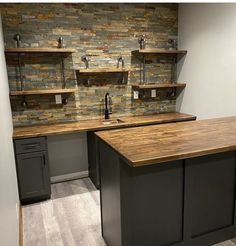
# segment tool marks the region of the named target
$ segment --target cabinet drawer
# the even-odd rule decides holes
[[[47,150],[47,148],[46,137],[38,137],[36,138],[31,138],[16,140],[14,142],[15,146],[15,150],[16,154],[26,153],[38,151],[42,151]]]

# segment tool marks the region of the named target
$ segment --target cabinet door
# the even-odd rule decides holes
[[[186,226],[186,235],[192,239],[199,240],[205,237],[209,237],[210,233],[213,238],[222,235],[227,235],[227,233],[222,231],[232,228],[235,224],[235,195],[236,173],[236,156],[234,151],[226,152],[210,155],[192,158],[186,160],[185,181],[186,188],[185,192],[186,196],[185,203],[185,208],[187,217]],[[198,245],[202,245],[200,240]]]
[[[44,197],[46,198],[50,196],[50,186],[49,173],[47,152],[37,152],[17,155],[17,163],[18,179],[21,201],[27,201],[36,200]]]

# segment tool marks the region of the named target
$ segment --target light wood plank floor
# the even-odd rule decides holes
[[[52,198],[46,201],[30,205],[24,206],[23,211],[24,237],[24,246],[107,246],[101,236],[99,193],[88,178],[81,179],[67,182],[52,184]],[[233,239],[213,246],[236,246],[236,239]]]

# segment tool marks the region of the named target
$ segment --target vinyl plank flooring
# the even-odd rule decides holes
[[[235,246],[235,244],[230,240],[217,244],[213,245],[214,246]]]
[[[30,205],[23,206],[24,241],[24,246],[107,246],[101,235],[100,207],[99,192],[93,185],[89,178],[82,179],[60,183],[52,184],[52,195],[50,200]],[[215,246],[236,246],[236,238],[214,245]]]
[[[50,200],[23,207],[24,215],[24,246],[106,246],[101,234],[100,210],[99,193],[88,178],[53,184],[52,187],[52,195]]]
[[[42,209],[42,214],[44,223],[45,233],[47,241],[47,246],[63,246],[60,229],[58,223],[58,218],[55,213],[54,209],[54,205],[52,201],[47,201],[41,205]]]
[[[40,205],[38,204],[34,204],[36,205],[31,205],[27,206],[27,209],[24,209],[23,216],[24,232],[23,230],[24,236],[24,246],[32,246],[32,245],[36,246],[47,245],[45,230],[43,221],[42,210]]]
[[[54,209],[57,219],[59,228],[61,233],[61,238],[63,246],[64,245],[72,246],[76,246],[76,244],[71,230],[70,225],[63,207],[63,203],[61,202],[59,202],[54,205]]]

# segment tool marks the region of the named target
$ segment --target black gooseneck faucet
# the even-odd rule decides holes
[[[109,119],[111,117],[108,115],[112,114],[112,109],[111,104],[112,106],[112,100],[108,92],[107,94],[106,92],[105,97],[105,109],[104,111],[105,119]]]

